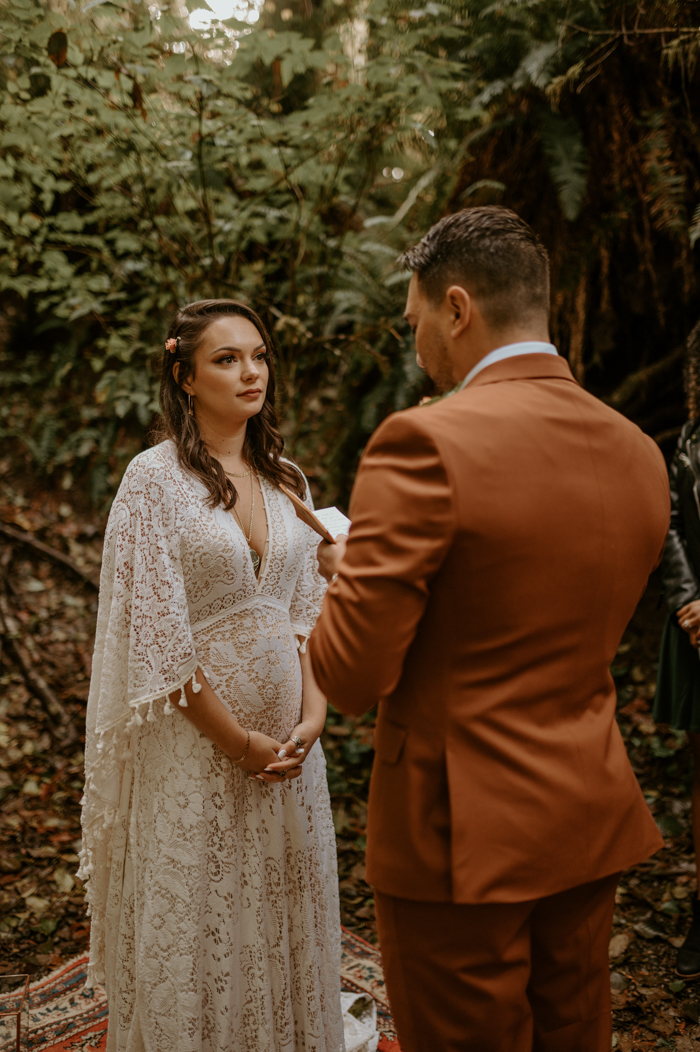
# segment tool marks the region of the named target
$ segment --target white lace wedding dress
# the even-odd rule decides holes
[[[271,786],[250,779],[165,699],[200,670],[243,726],[285,741],[301,715],[301,675],[295,636],[308,637],[319,612],[325,586],[315,570],[316,535],[296,518],[291,502],[274,486],[262,479],[270,545],[265,565],[257,581],[244,537],[232,513],[205,507],[206,489],[178,466],[174,444],[166,442],[136,457],[128,468],[111,511],[106,536],[92,682],[88,710],[81,877],[86,880],[92,919],[89,982],[105,982],[110,1007],[107,1052],[342,1052],[344,1045],[340,997],[340,931],[335,842],[322,748],[317,741],[304,764],[301,778]]]

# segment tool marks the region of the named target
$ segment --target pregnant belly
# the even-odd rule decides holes
[[[200,665],[211,685],[236,718],[246,729],[258,730],[284,742],[300,718],[302,694],[301,670],[295,641],[288,616],[276,608],[261,606],[238,611],[195,634],[195,641]]]

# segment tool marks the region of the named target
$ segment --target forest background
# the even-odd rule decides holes
[[[157,364],[170,315],[185,301],[235,295],[259,309],[275,335],[285,441],[311,480],[317,502],[346,506],[360,452],[380,419],[430,393],[402,317],[407,279],[395,259],[445,213],[473,204],[500,203],[514,208],[539,232],[553,259],[553,339],[583,385],[640,424],[669,456],[684,417],[681,368],[684,340],[700,316],[697,255],[700,230],[699,44],[697,3],[612,0],[456,0],[413,7],[405,0],[247,0],[174,3],[4,0],[0,7],[0,649],[0,796],[4,797],[0,854],[0,968],[45,969],[83,946],[87,930],[74,870],[82,755],[80,733],[89,669],[101,535],[109,505],[127,462],[145,445],[157,411]],[[699,1014],[667,975],[673,940],[682,929],[694,878],[687,831],[688,766],[682,739],[654,726],[649,715],[658,633],[657,590],[639,611],[616,665],[623,733],[673,857],[629,899],[620,934],[632,936],[617,959],[656,968],[655,980],[620,980],[620,1048],[636,1026],[642,1039],[680,1040]],[[345,921],[373,937],[373,906],[363,869],[366,786],[371,757],[372,718],[348,722],[332,712],[325,740],[339,843]],[[658,920],[656,935],[635,931],[651,917]]]

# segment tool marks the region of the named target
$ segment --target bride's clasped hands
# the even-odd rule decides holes
[[[304,648],[299,653],[303,682],[302,719],[292,731],[287,742],[279,747],[276,761],[266,765],[264,769],[254,776],[261,782],[276,783],[298,777],[302,774],[302,766],[312,747],[320,737],[324,727],[326,711],[326,699],[316,684],[309,657]]]

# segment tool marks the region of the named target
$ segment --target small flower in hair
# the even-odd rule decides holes
[[[179,337],[175,338],[169,338],[165,343],[165,348],[172,354],[176,353],[179,348]]]

